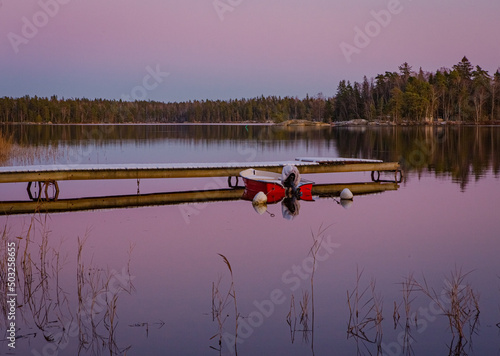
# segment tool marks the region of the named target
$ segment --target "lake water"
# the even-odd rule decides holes
[[[402,162],[405,170],[403,182],[375,184],[370,194],[356,194],[351,206],[342,207],[335,196],[316,196],[314,201],[300,201],[299,214],[290,219],[281,203],[267,205],[267,212],[257,213],[249,201],[238,199],[115,209],[111,208],[46,214],[0,215],[2,243],[2,288],[7,284],[7,250],[10,243],[16,246],[16,349],[10,349],[6,331],[0,343],[1,353],[20,355],[91,355],[95,354],[160,355],[310,355],[500,355],[500,127],[413,127],[293,128],[251,125],[169,125],[23,126],[3,126],[2,131],[15,134],[12,157],[2,165],[203,162],[242,162],[288,160],[303,156],[370,158]],[[59,182],[59,199],[121,195],[143,195],[167,192],[227,188],[226,178],[193,179]],[[320,184],[346,184],[371,182],[370,172],[304,175]],[[28,201],[25,183],[0,184],[0,201]],[[9,304],[2,289],[2,331],[8,327]],[[450,325],[449,318],[456,310],[458,322]]]

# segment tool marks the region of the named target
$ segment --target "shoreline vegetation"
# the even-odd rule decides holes
[[[0,164],[1,164],[9,159],[12,148],[13,135],[7,136],[2,133],[2,131],[0,131]]]
[[[319,121],[301,120],[294,119],[276,123],[269,121],[265,122],[251,121],[229,122],[136,122],[102,123],[98,122],[78,123],[63,123],[41,122],[0,122],[0,126],[5,125],[14,125],[55,126],[60,125],[69,126],[73,125],[78,126],[120,125],[126,126],[129,125],[230,125],[239,126],[252,125],[267,126],[290,127],[334,127],[379,126],[471,126],[500,126],[500,120],[487,121],[478,123],[463,121],[445,121],[441,119],[424,122],[418,122],[411,120],[404,120],[397,122],[375,119],[377,120],[370,121],[363,119],[357,119],[346,121],[335,121],[328,123]]]
[[[117,122],[113,123],[105,122],[62,123],[44,122],[0,122],[0,126],[11,125],[53,126],[63,125],[68,126],[74,125],[79,126],[121,125],[125,126],[130,125],[222,125],[242,126],[249,125],[268,126],[291,127],[315,127],[370,126],[466,126],[500,126],[500,119],[496,120],[490,120],[477,123],[465,121],[458,121],[450,120],[446,121],[439,119],[431,121],[419,122],[412,120],[403,120],[396,122],[387,120],[377,119],[370,121],[363,119],[356,119],[345,121],[338,121],[326,122],[309,120],[294,119],[280,122],[267,121],[263,122],[256,121],[220,122],[153,122],[149,121],[145,122]]]
[[[47,124],[140,124],[186,123],[201,124],[215,123],[224,124],[239,123],[276,124],[286,126],[312,126],[331,125],[335,126],[382,125],[438,125],[453,124],[500,125],[500,68],[492,75],[477,65],[473,66],[466,56],[450,69],[442,68],[435,72],[413,71],[412,67],[406,62],[399,66],[397,72],[386,72],[370,79],[365,76],[361,83],[342,80],[338,85],[336,95],[327,98],[321,93],[301,99],[294,97],[263,96],[250,99],[212,100],[198,100],[183,102],[129,101],[79,98],[61,99],[54,95],[50,98],[24,96],[20,98],[0,97],[0,123]]]

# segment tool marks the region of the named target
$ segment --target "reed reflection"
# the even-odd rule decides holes
[[[348,338],[355,339],[357,355],[372,354],[382,355],[389,354],[415,356],[414,345],[422,342],[426,333],[431,333],[430,327],[433,323],[437,323],[439,318],[446,318],[448,322],[447,332],[451,333],[451,339],[448,344],[448,355],[464,356],[473,351],[473,338],[478,332],[480,311],[479,306],[479,295],[469,282],[467,278],[471,272],[465,273],[460,269],[455,268],[444,281],[442,288],[437,290],[429,284],[424,275],[419,282],[411,272],[401,283],[402,298],[399,302],[395,301],[392,318],[394,327],[394,338],[388,337],[383,338],[383,294],[376,292],[376,283],[374,277],[368,285],[362,281],[363,270],[357,270],[355,289],[347,293],[347,303],[349,311],[349,320],[347,330]],[[425,297],[418,300],[425,303],[416,306],[418,297]],[[402,321],[401,313],[405,313]]]
[[[238,354],[238,342],[239,319],[243,318],[238,311],[236,290],[235,286],[233,273],[231,265],[228,259],[224,255],[220,254],[219,255],[225,263],[230,274],[230,283],[225,292],[225,285],[223,288],[222,277],[221,275],[217,281],[212,283],[212,294],[211,298],[212,302],[211,313],[212,321],[217,323],[217,332],[209,340],[217,340],[217,346],[210,345],[210,349],[217,351],[221,356],[225,347],[228,347],[230,351],[236,355]],[[231,311],[227,309],[234,309],[234,323],[232,327],[234,331],[234,334],[228,333],[226,324],[230,316]]]
[[[290,299],[290,309],[286,317],[286,321],[290,329],[291,343],[295,343],[295,336],[296,332],[302,333],[302,341],[307,344],[310,344],[311,354],[315,356],[314,342],[315,320],[315,309],[314,286],[315,274],[318,263],[325,260],[325,255],[319,255],[319,251],[323,248],[324,239],[326,238],[326,233],[331,226],[324,227],[321,225],[316,232],[311,231],[312,244],[309,250],[307,259],[310,261],[310,268],[305,272],[309,272],[309,286],[302,290],[302,297],[298,304],[298,309],[295,304],[295,296],[292,292]],[[300,327],[297,327],[297,320],[299,320]],[[297,309],[299,310],[299,316],[297,319]],[[330,257],[327,254],[326,258]]]
[[[376,280],[372,279],[366,287],[361,287],[361,282],[363,271],[357,268],[356,275],[356,284],[352,291],[347,290],[347,303],[349,310],[349,319],[347,329],[347,339],[353,338],[355,340],[357,355],[363,355],[365,351],[369,352],[370,349],[369,344],[375,346],[377,356],[382,354],[382,341],[383,331],[382,327],[383,313],[383,299],[380,293],[376,292]]]

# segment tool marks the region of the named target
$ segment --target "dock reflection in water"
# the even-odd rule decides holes
[[[251,194],[245,191],[243,187],[232,187],[234,188],[157,193],[147,194],[120,195],[78,198],[74,199],[37,199],[26,201],[0,201],[0,215],[30,214],[35,212],[54,213],[87,210],[110,209],[147,206],[177,205],[182,204],[219,202],[223,201],[252,200],[255,193]],[[337,198],[345,187],[349,189],[356,195],[374,194],[399,189],[399,184],[391,182],[370,182],[364,183],[322,184],[314,185],[312,191],[313,199],[324,198]],[[269,200],[269,204],[281,202],[291,211],[295,210],[291,216],[298,214],[297,203],[284,196]]]

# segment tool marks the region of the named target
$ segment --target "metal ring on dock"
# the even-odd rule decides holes
[[[38,201],[41,195],[41,188],[42,182],[36,182],[38,181],[33,182],[31,181],[29,182],[28,183],[27,189],[28,195],[30,200],[34,201]],[[33,195],[31,190],[33,183],[35,186],[35,191],[37,187],[38,184],[38,195]]]
[[[395,182],[397,183],[401,183],[403,179],[403,171],[401,170],[396,170],[395,173]],[[398,177],[398,171],[399,173],[399,180]]]
[[[239,180],[238,176],[234,176],[235,179],[236,177],[236,180],[235,185],[232,185],[232,180],[233,176],[229,176],[228,179],[228,185],[230,188],[234,188],[238,186]]]
[[[372,171],[371,173],[371,177],[372,181],[376,182],[380,181],[380,171]],[[377,173],[377,177],[375,180],[375,173]]]
[[[57,181],[29,181],[27,188],[28,195],[30,200],[35,201],[41,201],[39,200],[48,201],[57,201],[59,194],[59,189]],[[54,187],[54,194],[51,196],[49,196],[49,187]],[[32,185],[36,186],[35,187],[35,195],[33,194],[32,189]],[[45,195],[45,198],[42,198],[42,191]],[[38,190],[38,194],[36,194],[36,190]]]
[[[58,199],[59,193],[59,189],[57,181],[46,181],[45,183],[44,181],[45,189],[45,200],[50,201],[55,201]],[[55,194],[51,197],[49,197],[48,191],[48,187],[53,186],[55,190],[54,193]]]

